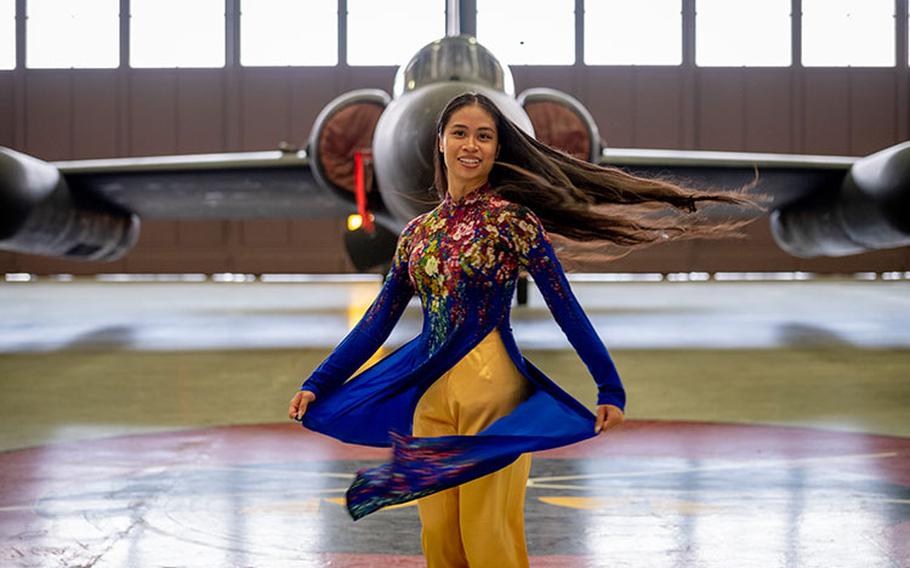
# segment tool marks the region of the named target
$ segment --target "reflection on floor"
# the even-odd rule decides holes
[[[422,566],[414,506],[384,511],[352,524],[338,502],[355,469],[385,460],[386,450],[345,446],[282,421],[287,400],[304,375],[316,365],[375,294],[376,284],[106,284],[78,283],[0,284],[0,450],[0,530],[0,566]],[[910,297],[907,283],[795,282],[791,283],[576,284],[576,290],[617,361],[630,393],[630,423],[619,432],[568,448],[536,455],[527,500],[527,533],[533,566],[724,567],[811,566],[910,567]],[[532,295],[530,308],[514,308],[513,327],[527,357],[588,403],[594,394],[584,366],[568,348],[539,299]],[[392,343],[407,339],[420,323],[416,306],[408,312]]]

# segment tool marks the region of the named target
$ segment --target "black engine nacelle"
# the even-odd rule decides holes
[[[0,249],[16,252],[45,255],[85,261],[111,261],[121,257],[135,244],[139,233],[139,217],[87,195],[76,197],[71,193],[65,179],[53,165],[9,149],[0,147]]]
[[[771,230],[780,247],[796,257],[842,256],[876,250],[910,245],[910,142],[905,142],[871,155],[856,162],[851,168],[839,189],[824,193],[816,193],[773,212],[771,216]]]

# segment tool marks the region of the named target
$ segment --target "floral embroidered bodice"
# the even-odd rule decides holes
[[[405,231],[406,258],[395,260],[401,263],[406,262],[411,282],[421,300],[430,354],[440,349],[454,329],[465,324],[467,313],[478,318],[481,324],[492,320],[497,322],[506,316],[520,268],[525,268],[529,244],[541,238],[533,224],[523,219],[517,206],[495,195],[489,186],[482,186],[455,202],[449,193],[438,208],[419,218]]]

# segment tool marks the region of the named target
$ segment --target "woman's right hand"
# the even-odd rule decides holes
[[[312,391],[304,390],[297,392],[291,400],[289,408],[289,419],[300,421],[306,412],[308,405],[315,400],[316,396]]]

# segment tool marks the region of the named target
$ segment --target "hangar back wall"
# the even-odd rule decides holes
[[[394,67],[351,67],[343,65],[330,68],[251,68],[148,70],[0,70],[0,144],[49,160],[275,149],[281,140],[304,145],[317,112],[336,95],[355,88],[376,87],[391,91]],[[910,75],[904,59],[894,68],[801,68],[595,67],[512,67],[518,91],[542,85],[566,91],[581,100],[593,114],[608,146],[625,147],[863,155],[910,138]],[[344,220],[298,221],[288,219],[231,221],[145,221],[137,249],[116,263],[78,263],[0,252],[0,272],[91,274],[101,272],[270,272],[351,272],[341,241]],[[748,241],[690,241],[657,246],[595,269],[599,271],[650,272],[740,270],[803,270],[819,272],[910,270],[910,247],[836,259],[799,260],[785,255],[773,243],[765,219],[750,226]]]

